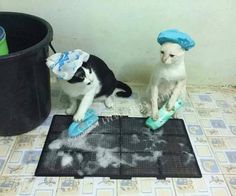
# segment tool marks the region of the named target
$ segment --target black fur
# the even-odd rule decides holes
[[[122,89],[124,91],[120,91],[115,94],[119,97],[127,97],[131,96],[132,92],[131,88],[126,84],[120,81],[116,80],[114,73],[110,70],[104,61],[97,57],[91,54],[87,62],[83,63],[83,67],[94,71],[96,75],[101,83],[101,88],[100,92],[95,96],[98,97],[105,95],[105,96],[109,96],[113,93],[116,88]],[[81,82],[84,80],[85,74],[84,70],[80,67],[76,72],[72,79],[67,82],[72,83]]]

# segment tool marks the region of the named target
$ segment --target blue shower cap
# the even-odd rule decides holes
[[[196,45],[193,39],[187,34],[179,31],[175,29],[168,29],[170,30],[163,31],[158,35],[157,42],[162,45],[163,44],[167,42],[176,43],[180,45],[183,49],[188,50]]]

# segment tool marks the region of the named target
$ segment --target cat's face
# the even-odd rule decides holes
[[[184,49],[182,49],[180,45],[173,43],[166,43],[161,46],[160,54],[160,58],[162,63],[167,65],[176,64],[177,64],[184,60],[184,53],[185,53]]]
[[[71,79],[67,82],[71,83],[71,84],[80,82],[86,84],[86,85],[90,85],[92,82],[93,81],[91,75],[92,77],[92,70],[82,67],[80,67],[76,72],[72,78],[73,79]]]

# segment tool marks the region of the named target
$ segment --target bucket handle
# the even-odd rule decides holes
[[[50,41],[49,45],[51,49],[55,54],[56,52],[56,51],[53,46],[51,42]]]

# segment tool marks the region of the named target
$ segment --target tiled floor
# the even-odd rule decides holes
[[[78,180],[63,177],[59,178],[35,177],[33,176],[47,133],[53,114],[63,114],[67,103],[66,98],[54,84],[52,91],[53,108],[49,118],[38,128],[26,134],[15,137],[0,137],[0,196],[21,195],[49,196],[56,195],[64,196],[75,195],[97,195],[101,196],[124,195],[151,195],[149,196],[158,195],[164,196],[169,195],[184,195],[205,196],[212,195],[217,196],[232,195],[236,195],[236,89],[228,88],[206,87],[188,87],[188,99],[185,108],[179,112],[178,117],[183,118],[185,122],[203,177],[200,179],[176,179],[158,180],[154,178],[134,178],[131,180],[111,180],[108,178],[86,178],[82,180]],[[93,105],[100,115],[122,114],[120,115],[140,116],[137,105],[140,89],[141,88],[135,85],[133,97],[126,99],[115,99],[115,107],[111,110],[106,110],[102,103],[97,102]]]

